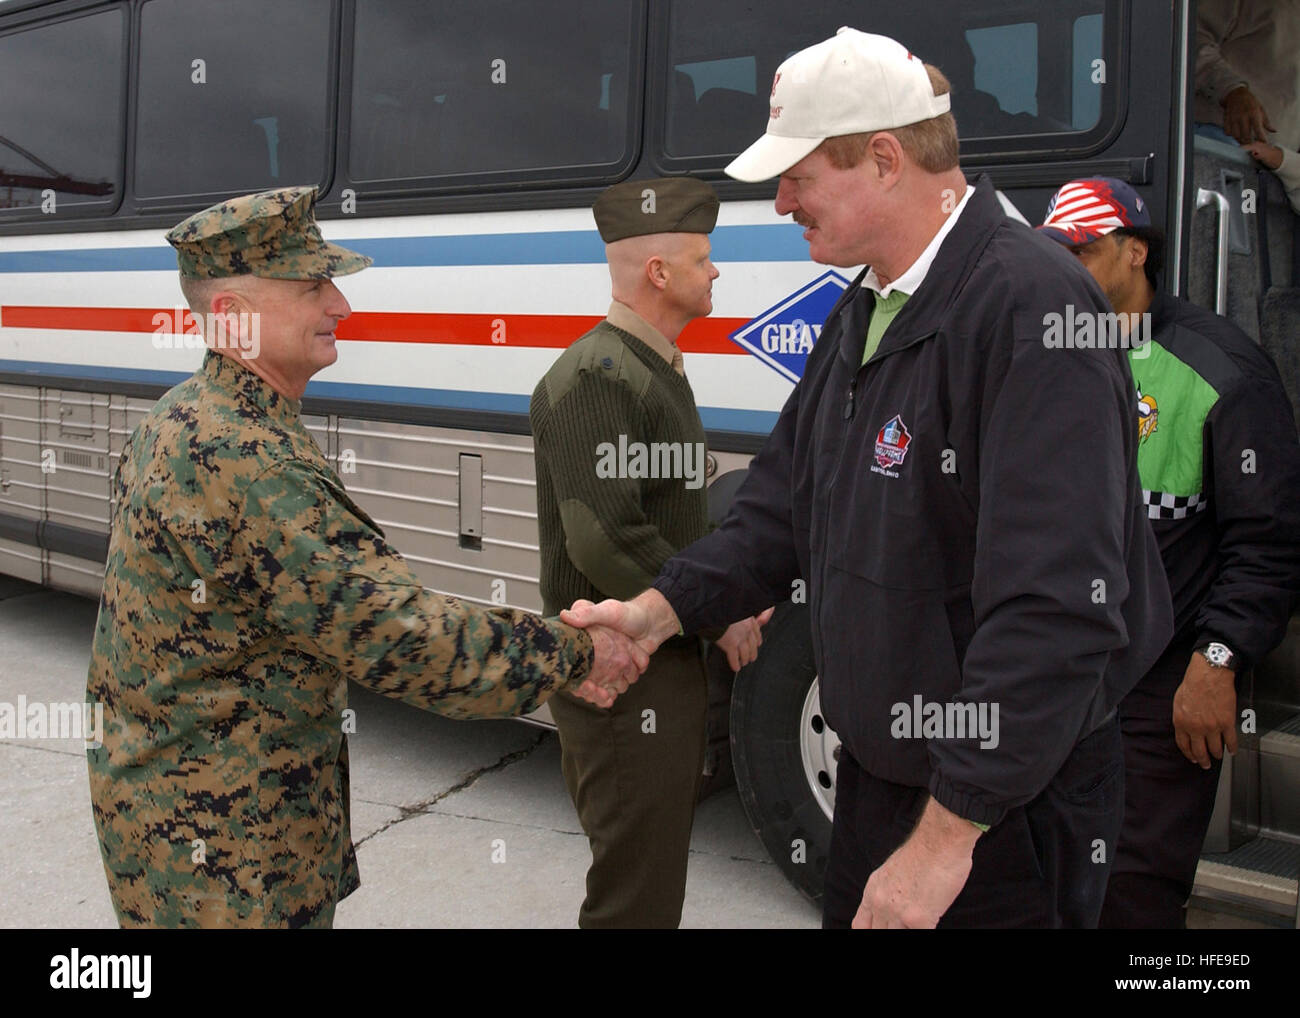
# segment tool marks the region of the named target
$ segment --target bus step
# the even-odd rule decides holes
[[[1297,890],[1300,883],[1300,844],[1279,840],[1262,835],[1230,852],[1202,854],[1197,871],[1193,897],[1256,909],[1269,915],[1289,919],[1294,923],[1297,915]]]
[[[1260,735],[1261,751],[1270,751],[1286,755],[1300,755],[1300,713],[1297,713],[1282,724],[1270,730],[1264,732]]]
[[[1258,742],[1259,790],[1259,829],[1262,834],[1300,843],[1300,713],[1279,726],[1261,733]]]

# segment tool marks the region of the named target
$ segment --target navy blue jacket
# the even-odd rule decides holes
[[[1172,634],[1171,599],[1138,484],[1135,387],[1122,349],[1057,349],[1044,342],[1048,314],[1109,312],[1106,299],[1081,264],[1059,245],[1005,216],[987,179],[982,178],[920,286],[890,325],[872,359],[860,365],[873,297],[858,278],[831,312],[805,370],[720,527],[667,562],[655,586],[668,598],[687,631],[732,622],[790,597],[796,580],[806,581],[823,712],[851,755],[873,776],[928,789],[941,804],[970,820],[991,824],[1044,789],[1079,739],[1099,725],[1156,659]],[[897,706],[963,701],[998,708],[997,746],[982,749],[979,737],[896,738]]]

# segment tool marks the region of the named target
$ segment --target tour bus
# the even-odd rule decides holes
[[[715,314],[690,325],[679,343],[707,434],[710,510],[719,518],[801,374],[825,314],[857,272],[813,264],[799,229],[773,213],[774,183],[743,185],[724,176],[724,165],[766,128],[772,74],[784,57],[848,25],[893,36],[950,77],[966,173],[990,176],[1015,214],[1040,223],[1053,191],[1070,178],[1107,174],[1133,184],[1168,234],[1166,288],[1230,316],[1274,355],[1296,400],[1300,311],[1294,220],[1277,182],[1234,147],[1195,135],[1190,118],[1196,14],[1188,0],[962,0],[812,0],[801,5],[714,0],[6,0],[0,17],[0,572],[97,597],[106,556],[111,479],[126,438],[160,394],[195,370],[202,356],[182,309],[174,254],[162,234],[187,215],[225,197],[282,185],[315,184],[325,236],[374,257],[374,268],[339,281],[355,312],[338,328],[340,358],[307,387],[304,418],[350,490],[431,588],[474,602],[540,609],[534,468],[526,409],[534,386],[562,349],[605,314],[610,283],[589,206],[603,188],[620,180],[691,172],[713,183],[723,201],[713,236]],[[715,784],[734,776],[748,816],[776,864],[810,897],[818,897],[829,838],[838,742],[820,714],[804,591],[797,584],[768,627],[759,660],[733,677],[714,653],[708,772]],[[1241,706],[1255,712],[1224,775],[1195,895],[1279,923],[1296,924],[1300,826],[1300,633],[1255,671]]]

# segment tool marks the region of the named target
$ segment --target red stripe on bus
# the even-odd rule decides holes
[[[157,330],[156,316],[163,315],[170,324],[175,309],[30,306],[3,305],[0,309],[0,326],[12,328],[53,329],[69,331],[136,332],[152,333]],[[193,316],[187,310],[185,328],[194,324]]]
[[[503,314],[450,314],[394,312],[356,312],[338,326],[337,335],[340,340],[487,346],[498,345],[563,349],[602,319],[598,316]],[[0,308],[0,327],[77,331],[154,333],[161,325],[169,329],[176,309],[31,306],[6,305]],[[730,341],[729,335],[748,323],[744,318],[710,318],[693,321],[684,331],[678,344],[685,353],[742,354],[744,350]],[[187,310],[183,330],[192,329],[196,322]]]

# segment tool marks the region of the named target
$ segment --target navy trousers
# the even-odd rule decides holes
[[[1096,928],[1123,816],[1124,776],[1119,719],[1112,717],[1078,743],[1049,785],[1034,800],[1013,809],[976,842],[968,881],[939,923],[939,928]],[[928,789],[900,785],[871,776],[842,750],[838,770],[833,830],[825,878],[823,928],[848,928],[860,904],[867,879],[912,832],[929,797]]]
[[[1101,919],[1102,928],[1180,929],[1185,926],[1185,906],[1192,890],[1198,861],[1215,802],[1222,761],[1212,758],[1209,770],[1187,760],[1177,746],[1172,720],[1172,700],[1190,662],[1192,642],[1182,641],[1171,647],[1119,706],[1125,759],[1125,815]]]

